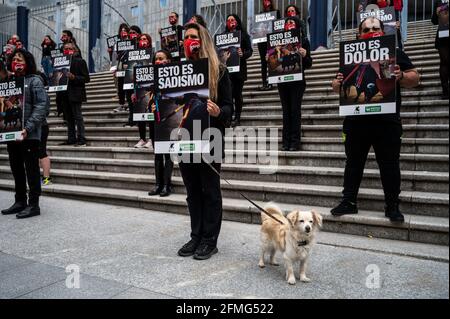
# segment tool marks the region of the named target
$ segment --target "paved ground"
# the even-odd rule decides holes
[[[178,257],[175,252],[189,237],[189,217],[120,207],[44,197],[41,206],[43,213],[40,217],[27,220],[18,220],[13,216],[0,216],[0,298],[236,298],[449,298],[449,247],[390,241],[327,233],[321,233],[310,262],[309,275],[313,281],[309,284],[299,283],[295,286],[289,286],[284,280],[283,267],[269,267],[262,270],[258,268],[259,226],[224,222],[219,248],[220,253],[208,261],[200,262]],[[2,207],[10,204],[13,197],[11,193],[0,191],[0,202]],[[73,270],[80,269],[80,289],[68,289],[66,283],[76,283],[77,277]],[[379,289],[376,279],[379,270]]]

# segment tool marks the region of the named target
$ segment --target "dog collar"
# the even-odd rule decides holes
[[[300,241],[296,243],[299,245],[297,246],[305,246],[309,244],[309,242],[307,241]]]

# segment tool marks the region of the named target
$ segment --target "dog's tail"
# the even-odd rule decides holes
[[[280,219],[280,217],[284,217],[284,215],[282,211],[277,205],[273,203],[268,203],[264,208],[267,212],[275,217],[275,218]],[[262,222],[264,222],[267,220],[272,220],[271,218],[264,213],[262,211],[261,216]]]

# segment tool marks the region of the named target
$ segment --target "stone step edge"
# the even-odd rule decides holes
[[[278,205],[285,211],[290,211],[296,209],[307,210],[314,209],[323,216],[325,224],[334,224],[341,227],[344,223],[363,226],[361,227],[374,227],[394,230],[405,231],[408,233],[407,239],[411,241],[411,233],[417,231],[431,233],[446,238],[446,243],[440,243],[448,246],[448,235],[449,231],[448,218],[413,216],[406,216],[406,222],[403,224],[396,224],[389,221],[381,214],[376,212],[362,211],[359,215],[349,216],[345,216],[338,218],[332,216],[329,212],[329,208],[317,207],[302,207],[290,205]],[[163,200],[159,198],[151,198],[144,192],[129,191],[124,189],[107,189],[95,187],[82,187],[64,184],[47,186],[43,190],[44,195],[88,199],[99,202],[104,202],[105,199],[130,205],[131,203],[135,207],[144,208],[150,205],[164,205],[170,213],[171,211],[170,207],[176,206],[184,208],[187,215],[187,207],[184,195],[173,195]],[[260,224],[260,215],[259,211],[244,200],[236,199],[226,199],[225,197],[223,207],[225,212],[232,212],[242,215],[248,215],[244,220],[241,216],[239,221],[256,224]],[[14,186],[12,181],[0,181],[0,189],[12,191]],[[231,219],[225,214],[224,219],[238,221],[234,219]],[[367,236],[371,236],[370,232],[366,232]],[[266,204],[258,202],[261,206]]]
[[[342,186],[336,186],[312,185],[306,185],[290,183],[266,182],[261,183],[248,181],[228,180],[233,186],[226,185],[226,183],[222,181],[222,187],[231,190],[236,190],[245,191],[250,186],[253,191],[267,192],[271,193],[311,195],[330,196],[340,197],[342,192]],[[448,194],[438,193],[429,193],[413,191],[404,191],[400,196],[403,203],[407,204],[416,203],[423,203],[421,204],[432,203],[438,205],[449,205]],[[65,177],[94,178],[107,179],[113,174],[117,180],[121,178],[125,181],[127,176],[141,177],[141,174],[130,174],[88,171],[81,172],[74,170],[59,170],[59,172],[66,171]],[[384,194],[382,190],[361,188],[359,194],[360,199],[384,200]],[[10,173],[9,167],[5,166],[0,166],[0,172],[6,173]],[[282,191],[290,189],[290,192]]]

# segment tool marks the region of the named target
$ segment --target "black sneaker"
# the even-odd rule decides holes
[[[195,239],[192,239],[187,243],[178,251],[178,255],[182,257],[189,257],[194,255],[196,251],[199,246],[199,242],[194,240]]]
[[[394,205],[387,205],[385,208],[385,216],[389,218],[391,222],[395,222],[402,223],[406,220],[405,219],[402,213],[400,212],[398,203]]]
[[[73,146],[77,144],[77,142],[75,141],[68,141],[61,143],[58,145],[63,146]]]
[[[199,260],[206,260],[212,257],[213,255],[218,253],[218,247],[217,249],[216,245],[212,245],[205,243],[201,243],[200,245],[195,252],[194,257],[194,259]]]
[[[347,215],[356,214],[358,213],[358,209],[356,204],[346,200],[343,200],[339,205],[331,210],[331,214],[334,216],[340,216]]]
[[[77,142],[75,146],[78,147],[86,147],[87,146],[86,142],[82,141],[78,141],[80,142]]]

